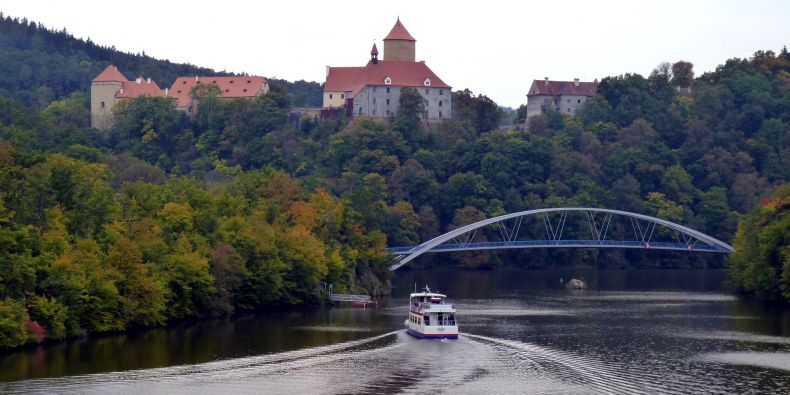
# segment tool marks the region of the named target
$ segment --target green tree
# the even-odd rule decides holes
[[[422,120],[426,115],[427,102],[417,90],[416,88],[408,87],[403,87],[400,92],[397,115],[395,116],[392,128],[396,131],[403,135],[404,139],[414,147],[418,147],[424,140],[424,134]]]

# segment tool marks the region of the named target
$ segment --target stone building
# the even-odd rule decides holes
[[[121,100],[143,96],[151,96],[168,97],[175,100],[176,109],[185,112],[190,116],[194,116],[197,112],[197,104],[192,98],[190,93],[192,88],[200,84],[213,84],[218,86],[220,93],[219,97],[225,99],[250,98],[269,92],[269,86],[266,78],[257,76],[240,76],[178,77],[170,88],[161,89],[156,82],[148,78],[140,77],[133,81],[128,80],[115,66],[110,65],[91,82],[91,126],[98,129],[107,130],[112,126],[112,109]]]
[[[401,88],[414,87],[426,101],[426,118],[429,120],[449,118],[452,112],[451,97],[451,87],[445,83],[422,61],[416,61],[416,41],[398,19],[391,31],[384,39],[384,50],[383,59],[379,60],[378,47],[374,44],[370,54],[371,58],[365,67],[328,67],[324,90],[323,107],[328,108],[337,108],[344,107],[349,115],[385,118],[396,115]]]
[[[193,88],[201,84],[212,84],[219,87],[219,99],[252,98],[269,92],[268,79],[258,76],[211,76],[205,77],[195,76],[193,77],[178,77],[168,91],[167,96],[176,99],[176,109],[186,112],[190,116],[196,115],[198,105],[192,97],[190,93]]]
[[[115,66],[110,65],[95,78],[93,80],[91,86],[91,127],[104,130],[109,129],[112,125],[112,109],[118,101],[139,96],[166,96],[165,92],[153,81],[150,78],[146,79],[139,77],[133,81],[128,80]]]
[[[527,95],[528,99],[527,104],[527,118],[544,113],[548,110],[552,109],[563,114],[575,115],[577,111],[587,100],[596,95],[598,83],[597,79],[592,82],[580,82],[578,78],[573,81],[550,81],[547,76],[543,81],[539,80],[534,80]]]

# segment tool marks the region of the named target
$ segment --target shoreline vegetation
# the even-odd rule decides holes
[[[316,303],[323,283],[332,283],[336,292],[387,294],[392,258],[385,247],[415,245],[445,231],[484,218],[532,208],[566,206],[614,207],[676,221],[729,243],[741,219],[771,191],[790,179],[790,53],[759,50],[749,59],[730,59],[713,71],[694,78],[691,63],[660,64],[648,77],[632,74],[602,78],[596,96],[571,117],[552,111],[529,119],[527,131],[502,127],[505,111],[487,96],[462,89],[452,93],[453,118],[429,127],[420,120],[425,106],[416,90],[402,89],[397,115],[386,122],[365,118],[325,120],[306,117],[295,123],[288,120],[292,107],[320,103],[321,84],[271,80],[271,92],[251,100],[220,100],[211,92],[200,92],[200,112],[190,119],[165,98],[141,97],[116,105],[114,126],[107,132],[91,129],[88,91],[91,79],[111,62],[128,74],[140,72],[166,84],[178,75],[219,74],[211,70],[120,52],[26,20],[0,15],[0,150],[0,348],[84,334],[122,330],[135,325],[154,326],[181,319],[229,314],[233,312]],[[715,255],[582,250],[474,252],[422,257],[416,266],[449,264],[459,268],[493,269],[512,259],[527,268],[545,268],[559,262],[569,267],[585,265],[600,268],[665,267],[690,268],[723,267],[726,260]],[[496,240],[497,230],[478,232],[475,241]],[[514,111],[517,126],[525,123],[525,106]],[[524,232],[543,231],[525,225]]]

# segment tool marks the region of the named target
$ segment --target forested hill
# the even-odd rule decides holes
[[[0,95],[18,100],[28,106],[40,108],[53,100],[62,98],[74,92],[82,92],[87,94],[91,80],[110,64],[115,64],[129,79],[141,75],[152,78],[162,87],[169,87],[178,76],[205,75],[230,75],[228,73],[188,64],[181,64],[153,58],[144,54],[135,54],[119,51],[113,46],[103,46],[92,41],[76,38],[65,30],[52,30],[32,21],[6,16],[0,13]],[[292,82],[276,79],[271,82],[281,85],[289,92],[295,105],[321,106],[322,84],[302,81]]]

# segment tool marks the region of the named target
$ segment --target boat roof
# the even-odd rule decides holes
[[[446,295],[438,293],[428,292],[422,292],[420,293],[412,293],[410,294],[410,298],[426,296],[429,297],[433,297],[446,298]]]

